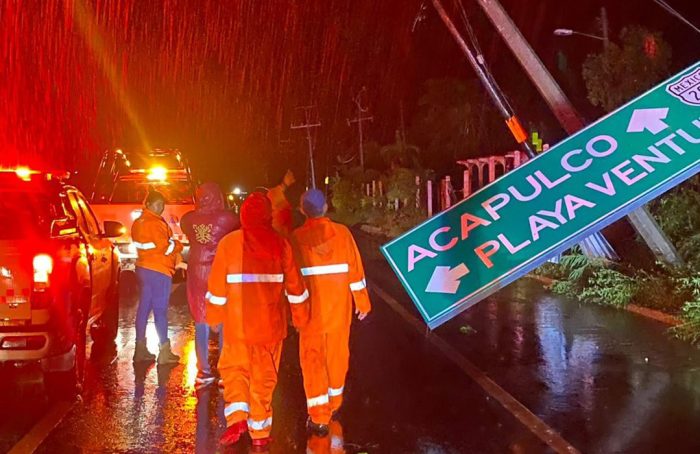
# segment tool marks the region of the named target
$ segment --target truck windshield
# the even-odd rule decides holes
[[[155,184],[148,182],[121,181],[116,183],[113,194],[110,201],[107,197],[102,198],[98,198],[92,203],[100,203],[100,201],[113,203],[136,204],[142,204],[150,188],[163,193],[168,204],[190,204],[194,203],[191,185],[186,182],[169,182],[165,184]]]
[[[23,192],[0,190],[0,240],[14,240],[41,236],[48,237],[52,221],[58,217],[58,207],[47,194],[41,193]]]

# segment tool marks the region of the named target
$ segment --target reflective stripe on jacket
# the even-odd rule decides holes
[[[333,222],[326,217],[307,219],[304,225],[295,230],[292,235],[292,241],[296,257],[310,293],[311,319],[305,330],[311,333],[329,333],[349,328],[352,319],[353,299],[358,310],[362,312],[369,312],[371,308],[360,254],[351,233],[347,227]]]
[[[172,231],[164,219],[149,210],[144,208],[141,216],[134,221],[131,232],[133,243],[137,251],[137,257],[136,266],[172,276],[174,274],[176,262],[183,248],[180,242],[172,238]]]

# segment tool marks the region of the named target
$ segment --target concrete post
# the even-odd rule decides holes
[[[429,218],[433,216],[433,184],[432,180],[427,180],[426,182],[426,186],[427,208],[427,215]]]
[[[444,193],[445,201],[445,209],[447,209],[451,207],[451,200],[450,196],[451,186],[451,177],[446,175],[445,180],[445,189]]]
[[[415,177],[416,189],[415,206],[418,211],[420,208],[421,185],[420,177],[421,176],[417,176]]]
[[[471,165],[464,170],[463,175],[463,199],[466,199],[471,193]]]

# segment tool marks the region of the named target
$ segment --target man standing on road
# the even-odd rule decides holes
[[[328,425],[332,416],[336,415],[342,403],[345,381],[349,363],[349,338],[354,298],[355,312],[359,320],[363,320],[371,310],[361,258],[352,235],[347,227],[333,222],[325,216],[328,207],[323,192],[312,188],[302,195],[301,208],[307,219],[303,225],[294,231],[292,238],[295,254],[310,293],[311,317],[307,326],[300,330],[300,357],[309,414],[308,427],[316,435],[328,435]]]
[[[239,227],[239,221],[238,216],[229,210],[225,209],[224,197],[218,185],[214,183],[203,183],[196,191],[196,209],[185,214],[180,221],[182,229],[189,239],[190,245],[188,264],[187,293],[190,311],[195,323],[195,347],[197,358],[198,373],[195,381],[197,389],[210,385],[216,378],[212,375],[208,357],[210,329],[206,322],[206,305],[205,296],[207,292],[207,282],[218,244],[223,237]],[[218,325],[220,353],[223,343],[223,335]]]
[[[292,171],[287,169],[280,184],[268,190],[267,196],[272,204],[272,226],[277,232],[286,237],[290,236],[292,229],[292,209],[290,204],[286,197],[286,192],[289,187],[295,183],[295,177]]]
[[[181,243],[172,238],[172,232],[168,224],[161,216],[165,207],[165,197],[159,192],[151,190],[146,197],[143,211],[140,217],[134,221],[132,228],[132,238],[137,251],[136,272],[140,286],[140,299],[135,320],[136,336],[136,345],[133,362],[154,361],[156,356],[148,351],[146,341],[146,328],[149,316],[152,311],[160,344],[159,354],[157,359],[159,365],[178,363],[180,358],[172,352],[168,336],[168,323],[167,314],[173,276],[178,257],[183,248]]]
[[[299,328],[308,322],[308,293],[294,259],[290,243],[272,228],[272,206],[264,193],[253,193],[243,203],[241,209],[241,230],[230,233],[222,239],[218,247],[209,279],[209,293],[207,297],[207,321],[211,327],[223,323],[224,344],[219,366],[224,385],[225,413],[228,428],[219,441],[224,445],[235,444],[246,430],[250,433],[255,449],[269,446],[272,421],[272,396],[276,386],[283,339],[287,336],[287,313],[290,305],[293,324]]]

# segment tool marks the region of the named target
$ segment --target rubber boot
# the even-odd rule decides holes
[[[167,341],[160,345],[160,349],[157,361],[159,365],[176,364],[180,362],[180,357],[174,354],[171,349],[170,342],[171,341]]]
[[[146,341],[144,340],[142,341],[137,341],[136,343],[133,360],[135,362],[150,362],[155,361],[156,355],[153,354],[148,350]]]
[[[238,442],[240,438],[244,433],[248,431],[247,421],[243,420],[238,422],[227,428],[227,429],[221,437],[219,443],[223,446],[229,446],[234,444]]]
[[[266,438],[254,439],[252,441],[252,447],[251,451],[259,453],[265,453],[269,452],[270,445],[272,442],[272,437],[264,437]]]
[[[325,437],[329,435],[329,426],[326,424],[320,424],[316,423],[309,417],[307,420],[307,430],[312,434],[319,437]]]

